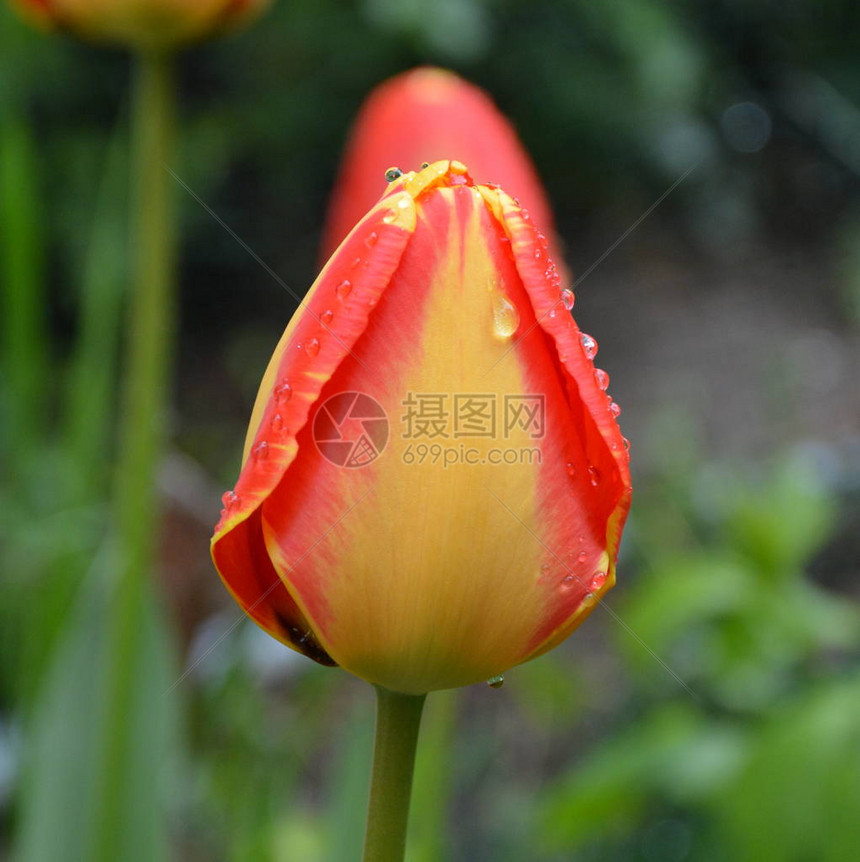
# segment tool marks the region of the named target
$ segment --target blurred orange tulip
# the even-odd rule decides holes
[[[244,24],[268,4],[269,0],[11,0],[12,4],[28,19],[44,28],[65,30],[85,39],[143,49],[162,49],[224,33]]]
[[[474,175],[498,184],[521,202],[530,213],[535,223],[549,237],[551,254],[559,266],[563,266],[554,232],[554,223],[548,200],[532,163],[512,126],[485,92],[449,71],[430,67],[422,67],[399,75],[379,85],[365,101],[353,126],[344,156],[340,176],[331,200],[323,240],[323,260],[327,259],[350,230],[375,202],[378,196],[378,177],[391,165],[411,171],[423,163],[444,159],[456,159],[468,165]]]
[[[250,423],[241,473],[234,490],[224,495],[224,510],[212,541],[213,559],[225,583],[244,610],[269,633],[300,652],[392,690],[413,694],[486,680],[553,647],[569,635],[615,582],[615,560],[631,494],[626,443],[615,422],[619,410],[606,393],[609,377],[592,363],[597,344],[579,331],[569,311],[574,300],[547,254],[547,241],[513,199],[495,186],[475,185],[462,163],[442,161],[414,173],[389,172],[389,189],[338,248],[289,324],[265,373]]]

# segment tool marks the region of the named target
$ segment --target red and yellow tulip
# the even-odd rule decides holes
[[[351,229],[377,201],[379,176],[391,165],[417,166],[425,162],[456,158],[467,164],[474,175],[498,184],[521,202],[548,237],[551,253],[558,265],[563,265],[554,240],[552,213],[544,190],[533,165],[515,130],[486,92],[449,71],[432,67],[421,67],[395,76],[376,87],[364,102],[350,133],[343,159],[340,176],[331,199],[323,240],[324,259],[328,258]]]
[[[64,30],[89,40],[145,49],[163,49],[221,34],[245,24],[267,4],[269,0],[11,0],[12,4],[27,18],[42,28]]]
[[[487,680],[558,645],[587,616],[615,580],[616,555],[631,496],[627,448],[616,421],[618,408],[607,395],[608,375],[594,367],[595,343],[580,332],[569,311],[574,299],[547,253],[547,242],[523,208],[497,186],[475,184],[460,162],[441,161],[413,173],[391,174],[388,189],[337,249],[289,324],[264,375],[247,434],[243,468],[212,539],[213,559],[225,583],[244,610],[274,637],[322,663],[335,664],[388,689],[414,694]]]

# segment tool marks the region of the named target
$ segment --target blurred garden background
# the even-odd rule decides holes
[[[533,0],[275,0],[270,11],[241,35],[188,50],[180,59],[179,151],[171,165],[181,217],[179,324],[166,456],[158,476],[161,524],[157,600],[141,620],[143,649],[116,745],[123,765],[121,859],[356,861],[361,846],[373,716],[370,686],[293,654],[244,620],[212,569],[207,546],[223,492],[236,478],[248,415],[264,366],[297,301],[314,279],[326,206],[350,124],[367,92],[385,78],[419,64],[445,65],[486,89],[515,124],[547,187],[577,287],[577,323],[597,338],[632,453],[635,495],[614,592],[560,649],[509,673],[500,691],[481,686],[429,697],[418,763],[408,858],[414,862],[450,860],[775,860],[855,860],[860,842],[860,5],[843,0],[816,3],[727,0]],[[127,263],[128,55],[34,32],[0,4],[0,849],[3,860],[84,860],[98,792],[100,672],[111,570],[110,489],[114,462]]]

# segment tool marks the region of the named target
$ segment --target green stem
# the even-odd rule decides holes
[[[377,716],[374,755],[363,862],[403,862],[416,747],[422,711],[426,695],[408,695],[377,687]]]
[[[121,555],[119,575],[111,617],[106,710],[100,780],[95,860],[103,862],[120,858],[125,798],[126,727],[133,717],[129,714],[139,663],[141,620],[150,585],[150,573],[155,554],[158,519],[156,476],[162,452],[174,317],[174,224],[169,177],[165,168],[170,159],[173,134],[174,92],[171,55],[145,52],[137,57],[132,122],[132,234],[133,272],[126,342],[125,373],[115,493],[115,508]]]

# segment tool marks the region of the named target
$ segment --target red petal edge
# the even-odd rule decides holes
[[[347,237],[324,268],[278,345],[258,394],[258,402],[266,405],[246,449],[243,467],[234,491],[224,494],[224,508],[211,542],[212,559],[228,590],[245,612],[270,634],[292,648],[325,665],[334,663],[317,641],[302,612],[271,564],[261,535],[260,506],[282,478],[298,452],[296,439],[323,387],[367,327],[369,316],[397,267],[415,224],[415,206],[411,195],[399,188],[392,188]]]
[[[586,408],[584,414],[593,424],[582,429],[582,438],[588,447],[604,445],[617,469],[617,475],[612,478],[616,500],[612,513],[607,522],[606,546],[611,565],[603,593],[612,586],[621,534],[630,506],[632,494],[627,443],[610,408],[612,400],[598,383],[597,370],[585,351],[582,333],[563,303],[561,274],[546,253],[547,241],[535,228],[527,212],[502,190],[479,186],[482,196],[503,225],[510,240],[516,266],[532,305],[537,323],[556,345],[561,365],[565,373],[570,399],[582,401]],[[549,633],[543,632],[523,661],[527,661],[551,649],[567,636],[588,614],[594,605],[582,604],[575,614]],[[594,456],[593,462],[605,460]]]

